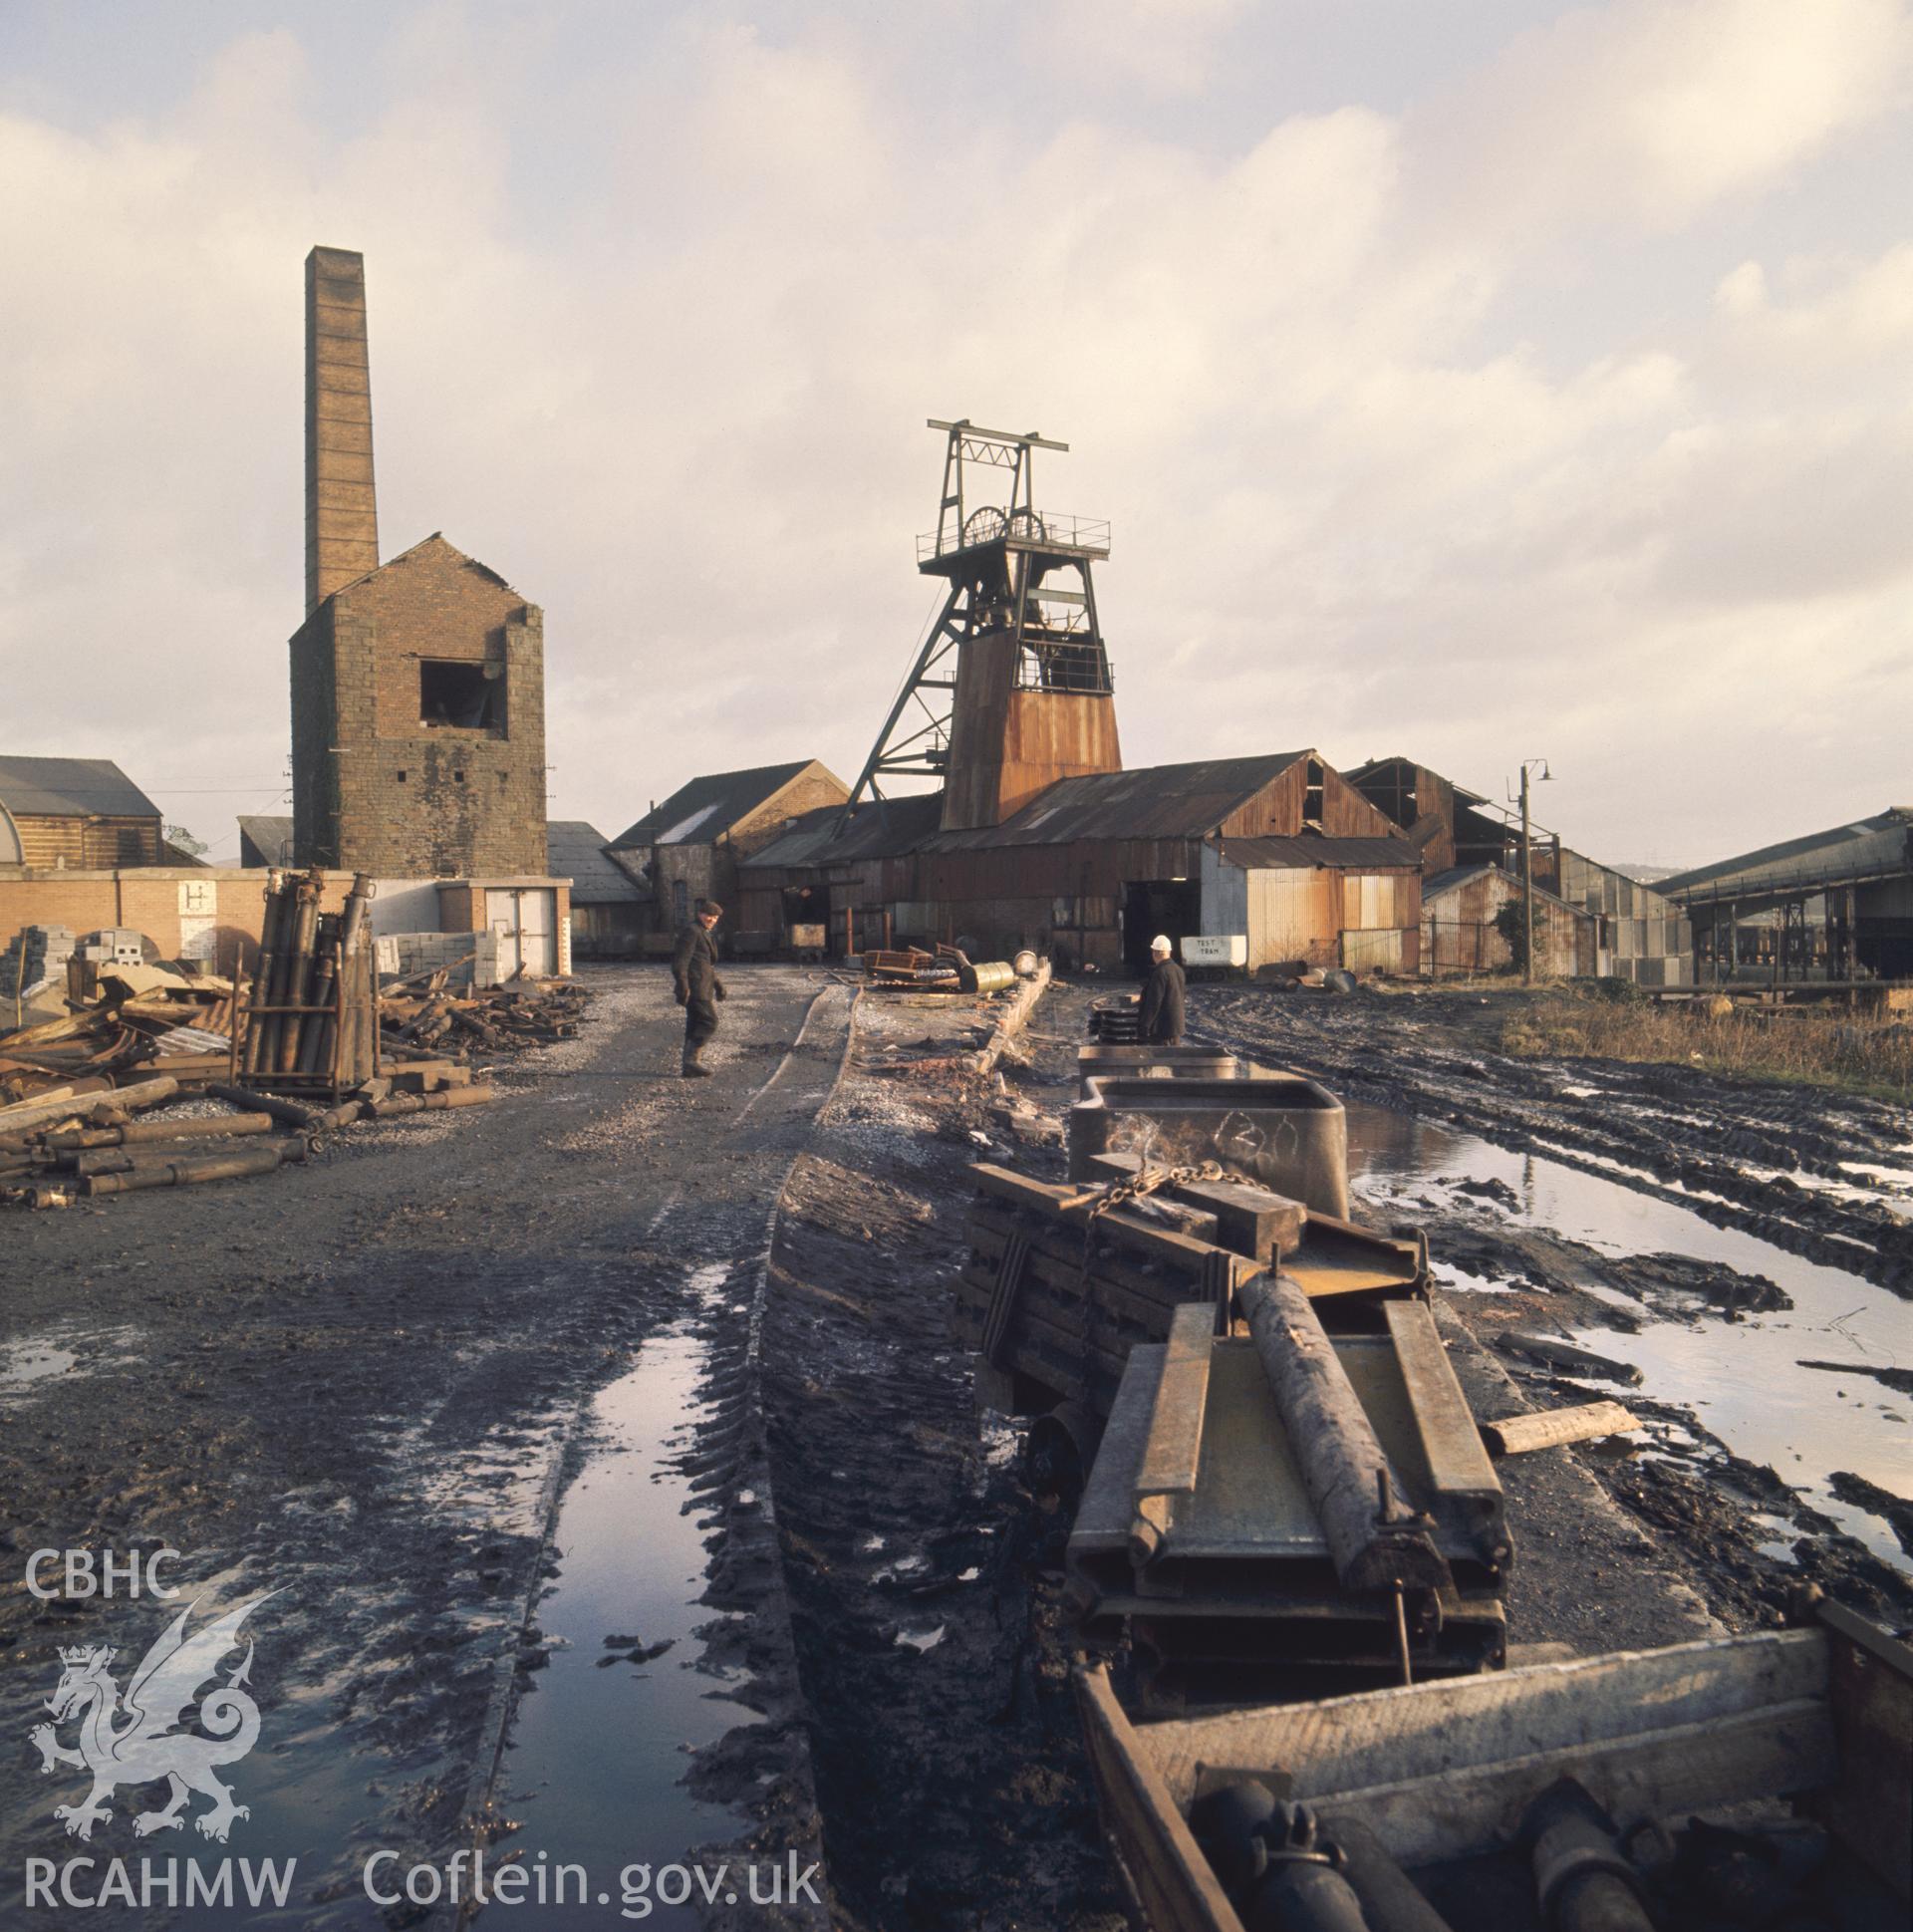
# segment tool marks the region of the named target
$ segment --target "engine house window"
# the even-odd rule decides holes
[[[491,729],[503,726],[503,682],[488,675],[486,666],[477,663],[423,660],[419,664],[419,718],[427,726]]]

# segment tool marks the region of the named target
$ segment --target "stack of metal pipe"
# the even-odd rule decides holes
[[[371,1075],[374,1037],[369,909],[374,887],[370,877],[358,874],[341,914],[320,913],[325,878],[322,867],[301,874],[274,869],[268,873],[259,961],[255,974],[243,1069],[254,1081],[354,1085]]]

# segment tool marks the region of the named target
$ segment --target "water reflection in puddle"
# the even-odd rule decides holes
[[[1478,1201],[1455,1202],[1440,1185],[1443,1177],[1501,1181],[1519,1199],[1507,1220],[1578,1241],[1606,1255],[1679,1253],[1775,1280],[1793,1299],[1793,1309],[1733,1322],[1699,1312],[1691,1322],[1652,1319],[1634,1336],[1602,1328],[1569,1329],[1573,1340],[1641,1367],[1646,1398],[1688,1406],[1736,1455],[1771,1468],[1883,1559],[1908,1570],[1913,1563],[1881,1519],[1835,1499],[1825,1485],[1831,1471],[1847,1470],[1902,1496],[1913,1495],[1913,1436],[1906,1419],[1913,1405],[1863,1375],[1846,1376],[1798,1367],[1801,1358],[1895,1367],[1913,1363],[1913,1310],[1884,1288],[1779,1249],[1743,1231],[1716,1227],[1691,1210],[1538,1156],[1497,1147],[1485,1140],[1382,1108],[1348,1104],[1351,1181],[1382,1220],[1412,1220],[1417,1196],[1479,1211]],[[1439,1277],[1463,1292],[1489,1283],[1440,1264],[1439,1240],[1434,1256]]]
[[[734,1836],[738,1819],[723,1807],[694,1799],[682,1785],[691,1755],[755,1716],[723,1694],[726,1680],[702,1667],[703,1647],[691,1633],[713,1618],[697,1601],[706,1583],[703,1535],[687,1477],[670,1465],[708,1410],[697,1394],[707,1355],[702,1340],[679,1329],[646,1341],[632,1370],[601,1393],[592,1406],[587,1463],[564,1497],[553,1540],[561,1570],[535,1619],[553,1647],[548,1666],[527,1680],[496,1787],[501,1810],[522,1825],[488,1854],[492,1862],[515,1853],[526,1866],[578,1864],[616,1910],[625,1867],[683,1864],[691,1846]],[[540,1905],[540,1930],[605,1925],[604,1904]],[[650,1925],[695,1924],[693,1908],[653,1902]],[[619,1660],[606,1663],[608,1637],[628,1638]],[[723,1269],[691,1284],[707,1299]],[[632,1648],[670,1647],[642,1661],[631,1661]]]

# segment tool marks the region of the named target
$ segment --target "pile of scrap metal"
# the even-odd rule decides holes
[[[510,982],[490,987],[456,992],[446,989],[447,969],[385,985],[380,994],[380,1019],[386,1050],[412,1053],[439,1047],[496,1054],[523,1051],[575,1036],[589,996],[584,989],[568,981]]]
[[[960,948],[940,944],[933,955],[913,946],[899,951],[868,951],[862,957],[867,990],[910,992],[940,992],[992,995],[1036,976],[1039,965],[1033,952],[1020,953],[1014,962],[972,963]]]
[[[233,1052],[234,1067],[261,1086],[329,1093],[334,1102],[379,1072],[378,1028],[374,1017],[370,910],[374,884],[366,875],[357,876],[340,914],[321,914],[320,905],[327,879],[317,866],[303,875],[275,870],[268,873],[259,957],[248,999],[239,1009],[240,1030]]]
[[[868,989],[886,991],[961,991],[957,960],[953,949],[940,948],[934,955],[912,946],[897,951],[867,950],[863,956],[865,982]]]
[[[97,1093],[132,1080],[166,1074],[189,1086],[220,1076],[228,1067],[234,991],[231,980],[212,974],[190,975],[158,966],[106,965],[88,975],[90,1002],[66,1014],[0,1033],[0,1104],[51,1095],[58,1089]]]
[[[384,1121],[490,1102],[495,1094],[491,1086],[471,1084],[464,1068],[406,1068],[373,1079],[323,1109],[217,1079],[194,1096],[172,1075],[150,1075],[109,1090],[61,1091],[0,1109],[0,1203],[31,1208],[68,1208],[78,1199],[213,1182],[268,1173],[306,1160],[331,1133],[359,1121]],[[190,1115],[158,1111],[185,1101],[195,1102]],[[206,1101],[221,1103],[228,1111],[209,1113]]]
[[[103,1093],[62,1091],[0,1109],[0,1200],[27,1207],[66,1207],[76,1199],[168,1186],[181,1186],[267,1172],[307,1156],[307,1137],[279,1135],[277,1120],[262,1110],[180,1119],[138,1118],[182,1098],[181,1082],[169,1074],[144,1077]]]

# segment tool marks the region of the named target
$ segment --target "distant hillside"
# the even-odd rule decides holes
[[[1652,865],[1621,863],[1613,863],[1610,869],[1640,884],[1651,885],[1691,869],[1684,865]]]

